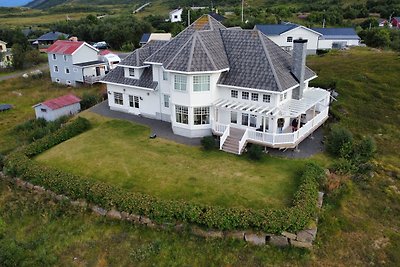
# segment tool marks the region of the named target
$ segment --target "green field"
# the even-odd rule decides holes
[[[180,199],[192,201],[198,203],[218,205],[227,207],[232,206],[240,206],[260,209],[268,207],[279,208],[291,205],[291,200],[298,184],[297,179],[306,161],[289,160],[267,157],[260,162],[254,162],[245,158],[218,151],[208,152],[196,147],[191,147],[160,138],[149,139],[150,129],[146,127],[123,121],[103,119],[102,123],[92,130],[61,144],[38,156],[37,160],[54,167],[73,173],[92,178],[123,187],[129,190],[140,192],[166,199]],[[93,117],[93,113],[88,116]]]
[[[0,81],[0,103],[12,104],[14,107],[12,110],[0,113],[0,153],[3,153],[15,148],[19,145],[12,130],[15,126],[27,120],[36,117],[32,106],[45,100],[66,94],[73,93],[79,96],[82,96],[84,92],[98,92],[103,86],[98,86],[78,88],[73,88],[51,83],[49,75],[47,73],[43,78],[37,79],[27,79],[19,78],[2,81]]]

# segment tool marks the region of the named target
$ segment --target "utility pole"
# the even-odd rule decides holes
[[[188,10],[188,26],[190,26],[190,7]]]
[[[241,16],[241,20],[243,24],[244,21],[244,0],[242,0],[242,5]]]
[[[324,17],[323,22],[323,23],[322,27],[325,28],[326,21]]]

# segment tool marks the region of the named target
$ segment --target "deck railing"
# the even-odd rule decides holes
[[[238,154],[240,155],[244,148],[244,146],[245,146],[248,139],[249,129],[246,129],[246,130],[241,139],[239,142]]]
[[[223,134],[220,139],[220,150],[222,150],[223,145],[228,137],[229,137],[230,133],[230,125],[227,125],[227,126],[224,131]]]
[[[98,82],[105,76],[103,75],[99,76],[85,76],[84,79],[84,83],[93,84]]]

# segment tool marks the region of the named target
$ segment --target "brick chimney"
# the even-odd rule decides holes
[[[298,81],[300,86],[299,87],[294,89],[293,91],[292,98],[295,99],[300,99],[303,97],[303,93],[305,86],[305,81],[304,83],[305,75],[306,58],[307,50],[307,44],[308,40],[302,39],[297,39],[293,41],[292,62],[292,66],[291,71]]]

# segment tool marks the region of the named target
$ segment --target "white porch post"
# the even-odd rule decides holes
[[[266,116],[263,116],[263,131],[265,134],[266,126]]]

